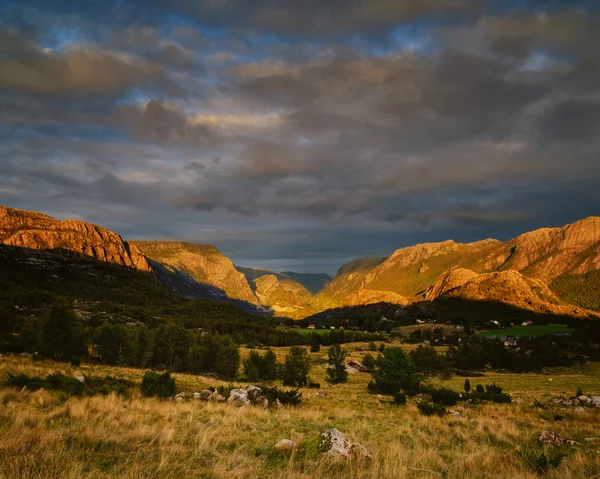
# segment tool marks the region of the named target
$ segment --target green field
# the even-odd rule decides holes
[[[497,338],[504,338],[509,336],[513,336],[517,338],[522,337],[532,337],[544,335],[565,334],[571,334],[571,330],[566,325],[560,324],[551,324],[549,325],[545,325],[515,326],[508,329],[488,330],[480,332],[479,334],[486,337]]]
[[[302,328],[300,329],[296,329],[294,330],[298,332],[307,335],[312,333],[316,333],[320,335],[330,334],[329,333],[334,330],[326,329],[314,329]],[[335,330],[338,331],[339,333],[339,330]]]

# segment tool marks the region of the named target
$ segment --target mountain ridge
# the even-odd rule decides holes
[[[432,301],[445,297],[460,297],[480,301],[501,301],[534,311],[564,313],[585,316],[584,305],[598,304],[573,292],[576,287],[590,295],[597,291],[597,273],[600,269],[600,217],[592,216],[561,227],[539,229],[524,233],[504,242],[492,238],[463,244],[450,240],[433,243],[424,243],[397,249],[388,257],[362,258],[352,260],[341,266],[333,278],[323,274],[283,273],[237,266],[214,246],[176,241],[125,241],[120,235],[105,228],[77,220],[57,220],[45,214],[1,206],[0,211],[0,244],[37,249],[68,251],[149,273],[179,294],[193,298],[235,302],[248,305],[253,311],[272,311],[275,315],[300,319],[331,308],[388,302],[402,306],[421,301]]]

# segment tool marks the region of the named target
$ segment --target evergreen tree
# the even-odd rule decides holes
[[[346,383],[348,378],[348,373],[346,369],[345,360],[348,354],[347,350],[343,348],[338,344],[334,344],[329,348],[328,355],[328,362],[329,366],[326,372],[326,379],[330,384]]]
[[[415,369],[413,364],[405,352],[400,347],[390,347],[385,349],[380,353],[375,361],[375,367],[371,374],[374,380],[369,386],[369,391],[392,395],[402,390],[411,393],[416,392],[418,384],[415,374]]]
[[[308,376],[310,369],[310,361],[307,350],[305,348],[297,346],[292,346],[288,354],[287,354],[282,368],[281,375],[284,386],[291,386],[300,387],[308,384]]]
[[[310,344],[310,351],[314,353],[315,352],[319,352],[320,350],[321,345],[319,337],[320,336],[316,333],[311,333]]]
[[[65,300],[61,299],[53,304],[48,311],[42,325],[41,332],[41,344],[40,353],[47,357],[57,360],[65,360],[69,361],[75,357],[79,357],[86,353],[86,347],[83,326],[81,322]]]
[[[464,389],[466,393],[469,393],[471,389],[471,385],[469,379],[467,378],[464,383]]]

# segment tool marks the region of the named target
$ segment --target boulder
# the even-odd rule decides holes
[[[208,397],[208,401],[215,402],[224,402],[225,400],[225,398],[216,391],[215,391],[211,393],[212,394]]]
[[[282,403],[277,399],[271,404],[272,409],[273,408],[278,410],[283,408],[284,407]]]
[[[357,443],[353,443],[347,440],[343,433],[336,428],[332,428],[325,431],[320,434],[320,441],[316,449],[321,453],[334,460],[346,460],[353,457],[355,458],[370,459],[371,455],[364,446]]]
[[[590,406],[592,402],[591,400],[588,396],[582,395],[580,396],[577,397],[577,398],[582,405],[586,406]]]
[[[255,401],[255,404],[260,407],[267,408],[268,408],[269,404],[268,399],[264,396],[260,395],[262,396],[257,397]]]
[[[256,400],[258,397],[262,395],[262,389],[256,386],[252,385],[251,385],[247,387],[246,388],[247,396],[252,402],[252,400]]]
[[[83,376],[75,376],[75,380],[76,378],[79,382],[84,383],[85,381],[85,377]]]
[[[205,401],[209,399],[209,398],[213,392],[210,390],[206,389],[199,392],[194,392],[193,397],[196,400],[201,400]]]
[[[228,404],[238,407],[246,406],[250,405],[250,401],[248,398],[248,394],[246,390],[242,389],[234,389],[230,391],[230,395],[227,401]]]
[[[367,368],[361,363],[352,359],[347,362],[348,367],[353,369],[357,372],[368,372]]]
[[[545,431],[541,431],[538,437],[539,442],[555,446],[572,445],[578,445],[579,443],[572,440],[568,440],[558,433],[544,430]]]
[[[186,398],[185,393],[182,392],[175,395],[175,401],[180,402],[186,401],[185,400]]]
[[[447,413],[448,416],[458,417],[462,417],[461,413],[458,411],[453,410],[449,410]]]
[[[297,443],[291,440],[286,439],[282,439],[284,440],[279,441],[274,447],[277,452],[285,454],[289,454],[297,447]]]
[[[600,408],[600,396],[594,396],[590,397],[590,399],[591,403],[589,404],[593,407]]]

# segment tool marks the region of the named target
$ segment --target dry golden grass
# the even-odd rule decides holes
[[[600,393],[599,365],[589,365],[579,370],[553,375],[529,375],[491,374],[480,382],[502,384],[520,400],[521,404],[456,407],[464,414],[464,418],[420,416],[412,400],[406,407],[396,407],[366,392],[367,374],[351,374],[348,384],[331,386],[324,383],[324,365],[315,363],[313,377],[323,385],[320,391],[304,389],[305,400],[301,406],[277,411],[249,407],[239,409],[222,404],[161,402],[136,395],[128,399],[112,395],[105,397],[69,398],[44,390],[33,392],[0,388],[0,478],[175,478],[360,478],[534,478],[539,476],[526,469],[515,450],[534,432],[547,429],[582,442],[558,469],[551,471],[546,478],[600,478],[600,441],[585,441],[585,438],[600,437],[600,413],[596,410],[560,413],[566,417],[560,422],[548,420],[530,405],[533,399],[565,390],[572,394],[579,385],[588,393]],[[351,440],[364,444],[374,454],[372,463],[350,462],[346,464],[278,457],[273,450],[273,444],[284,438],[301,441],[331,427],[337,427]],[[80,369],[52,362],[33,362],[25,357],[0,357],[0,380],[4,379],[7,371],[44,376],[53,371],[75,374],[113,374],[140,381],[143,370],[84,365]],[[222,382],[197,376],[177,374],[178,386],[187,393]],[[363,345],[351,345],[352,357],[361,358]],[[454,378],[449,383],[455,388],[462,387],[463,378]],[[324,349],[312,355],[315,360],[327,356]],[[317,396],[316,392],[327,393],[328,397]]]

